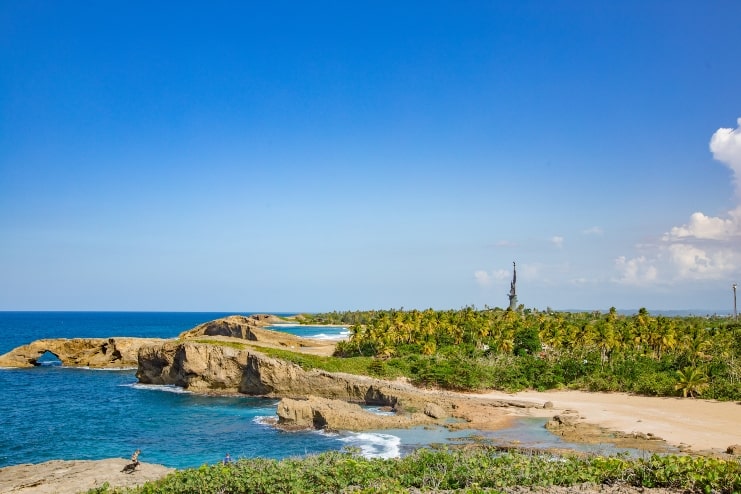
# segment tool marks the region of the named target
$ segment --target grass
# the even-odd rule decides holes
[[[357,375],[368,375],[391,379],[408,375],[408,370],[395,361],[388,362],[372,357],[353,357],[347,358],[320,356],[287,350],[261,346],[256,344],[200,338],[187,341],[198,343],[233,348],[239,350],[246,350],[253,348],[266,355],[293,363],[308,371],[314,369],[330,372],[339,372]]]
[[[392,379],[406,374],[401,369],[388,365],[384,362],[376,358],[370,357],[357,357],[347,358],[320,356],[301,353],[280,349],[260,347],[259,351],[269,356],[291,362],[306,370],[318,369],[330,372],[339,372],[357,375],[370,375]]]
[[[245,350],[249,347],[246,344],[237,342],[207,339],[196,339],[192,340],[185,340],[189,342],[193,342],[202,344],[206,344],[218,346],[227,347],[239,350]]]

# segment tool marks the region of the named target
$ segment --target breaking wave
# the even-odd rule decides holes
[[[130,383],[125,384],[121,384],[120,386],[129,387],[136,389],[148,390],[161,391],[163,392],[192,394],[192,392],[184,389],[180,387],[173,385],[156,385],[152,384]]]
[[[360,433],[351,433],[339,439],[347,447],[351,447],[358,448],[363,456],[367,458],[398,458],[401,454],[401,438],[390,434],[362,432]]]

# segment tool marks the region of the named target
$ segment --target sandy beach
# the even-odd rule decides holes
[[[625,433],[651,433],[662,438],[673,446],[683,446],[695,452],[707,451],[724,452],[728,446],[741,443],[741,405],[737,402],[721,402],[710,400],[685,398],[636,396],[623,393],[592,393],[580,391],[526,391],[512,394],[492,392],[475,396],[499,399],[511,398],[539,403],[552,402],[555,408],[549,410],[529,409],[528,413],[543,416],[552,416],[564,410],[576,410],[586,423]]]

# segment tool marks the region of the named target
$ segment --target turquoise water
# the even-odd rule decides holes
[[[228,451],[232,457],[268,457],[279,458],[337,449],[354,444],[354,435],[328,435],[317,432],[281,432],[264,423],[264,417],[275,417],[276,401],[247,397],[211,397],[182,392],[179,388],[137,385],[134,370],[110,371],[45,366],[28,369],[3,369],[0,373],[0,466],[59,459],[96,459],[110,457],[128,457],[136,449],[142,449],[141,460],[176,467],[185,467],[220,461]],[[229,314],[219,313],[140,313],[0,312],[0,354],[39,338],[106,337],[113,336],[172,337],[199,324]],[[377,447],[376,454],[391,453]],[[331,337],[331,330],[323,329],[326,337]],[[335,336],[344,328],[334,328]]]
[[[366,456],[397,457],[405,447],[398,437],[384,433],[353,433],[327,434],[315,431],[285,432],[266,424],[266,418],[275,418],[277,401],[250,397],[213,397],[184,392],[176,387],[139,385],[134,370],[97,370],[42,366],[29,369],[0,369],[0,467],[24,463],[36,463],[53,459],[96,459],[112,457],[129,457],[134,450],[142,449],[140,460],[180,468],[218,462],[228,453],[234,458],[268,457],[281,458],[341,449],[347,446],[360,448]],[[37,339],[54,338],[129,336],[171,338],[201,323],[228,315],[224,313],[0,312],[0,354]],[[279,330],[306,336],[338,339],[346,328],[280,326]]]

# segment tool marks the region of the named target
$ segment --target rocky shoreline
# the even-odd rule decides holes
[[[633,447],[651,451],[667,451],[668,445],[655,436],[622,435],[583,423],[578,416],[556,408],[548,401],[485,398],[473,395],[417,388],[403,381],[387,381],[366,376],[303,369],[293,363],[268,356],[264,352],[266,348],[276,348],[318,355],[331,355],[335,344],[322,340],[313,340],[265,329],[269,325],[286,321],[274,315],[231,316],[208,322],[180,334],[176,340],[132,338],[38,340],[0,356],[0,366],[23,367],[35,364],[38,357],[47,351],[57,356],[64,365],[103,368],[136,366],[139,383],[178,386],[189,391],[206,394],[234,394],[281,398],[276,421],[277,426],[288,429],[303,428],[322,428],[338,430],[364,430],[436,425],[457,429],[491,430],[506,427],[516,417],[557,417],[549,422],[551,429],[566,440],[578,442],[610,442],[620,447]],[[386,407],[394,414],[378,415],[360,408],[358,404]]]
[[[650,433],[629,433],[612,430],[585,421],[578,411],[561,407],[549,400],[483,396],[417,388],[402,380],[387,381],[365,376],[304,369],[295,364],[266,355],[265,348],[277,348],[319,355],[331,355],[334,344],[330,342],[306,339],[264,329],[268,325],[284,321],[274,316],[247,316],[232,316],[203,324],[170,340],[133,338],[39,340],[15,349],[0,357],[0,367],[25,367],[35,364],[40,355],[48,351],[56,355],[64,365],[97,368],[136,367],[139,381],[146,384],[175,385],[197,393],[222,395],[235,394],[281,398],[274,425],[286,429],[308,428],[355,431],[437,425],[455,429],[491,430],[507,427],[515,417],[541,417],[549,419],[546,427],[569,442],[605,443],[652,452],[677,451],[659,437]],[[128,486],[162,477],[173,470],[159,465],[142,464],[142,468],[129,476],[120,472],[127,460],[109,459],[97,461],[54,461],[36,465],[18,465],[0,469],[0,492],[76,492],[97,487],[106,481],[115,486]],[[359,404],[385,407],[390,413],[381,415],[364,410]],[[598,492],[584,486],[585,492]],[[612,492],[636,492],[628,489]]]

